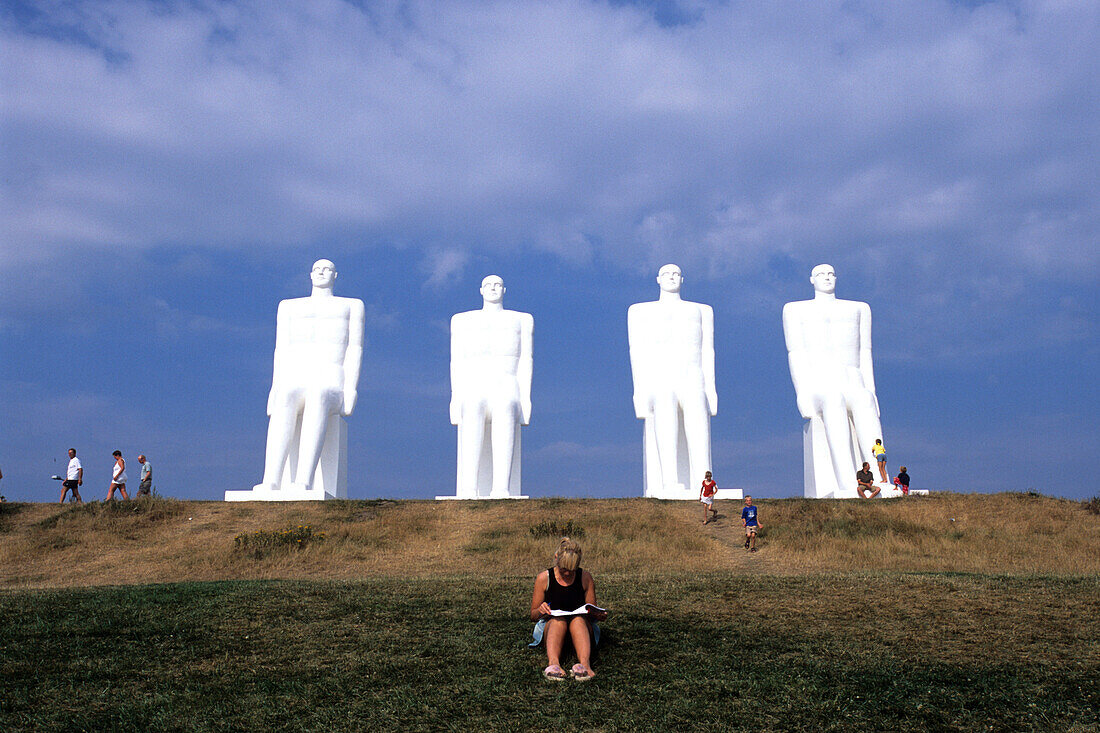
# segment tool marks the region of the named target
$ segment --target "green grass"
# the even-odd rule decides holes
[[[1,730],[727,730],[1062,729],[1100,726],[1100,580],[1094,577],[1018,577],[954,574],[848,574],[782,577],[732,575],[597,577],[600,601],[612,610],[591,683],[550,684],[539,677],[545,654],[527,649],[530,578],[499,579],[487,572],[460,578],[347,582],[252,581],[11,592],[0,594],[0,726]]]

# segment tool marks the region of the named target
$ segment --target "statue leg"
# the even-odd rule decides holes
[[[458,427],[459,479],[456,495],[460,498],[467,499],[477,498],[477,484],[480,460],[484,439],[486,419],[484,404],[479,400],[478,402],[463,403],[461,417]]]
[[[662,480],[665,487],[674,487],[680,483],[677,473],[678,463],[679,419],[679,405],[676,395],[670,391],[654,397],[654,409],[653,426],[656,439],[658,456],[661,467]]]
[[[878,464],[871,448],[875,440],[883,438],[880,419],[876,411],[874,399],[869,390],[861,386],[860,388],[851,390],[851,394],[847,395],[848,402],[859,448],[861,461],[866,461],[876,468]]]
[[[704,392],[700,391],[683,403],[684,425],[689,457],[690,475],[689,479],[693,487],[701,483],[707,470],[711,470],[711,450],[710,417]]]
[[[339,412],[343,393],[335,390],[325,390],[311,393],[307,397],[303,412],[298,461],[295,483],[305,488],[311,488],[326,435],[326,429],[328,417]]]
[[[490,497],[495,498],[508,498],[515,443],[515,432],[518,421],[518,403],[509,400],[493,406],[491,422],[491,441],[493,457],[493,475]]]
[[[260,486],[278,486],[282,477],[282,472],[292,447],[290,444],[298,417],[299,397],[298,393],[288,393],[281,396],[273,407],[267,438],[264,475]]]
[[[841,394],[822,400],[820,406],[829,451],[838,489],[843,490],[855,483],[855,459],[851,450],[851,435],[847,407]]]

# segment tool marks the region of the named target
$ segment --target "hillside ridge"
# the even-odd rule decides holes
[[[690,574],[716,571],[788,575],[828,572],[910,571],[1012,574],[1100,574],[1100,518],[1079,502],[1023,493],[943,494],[917,498],[859,501],[759,499],[762,525],[758,553],[744,551],[739,502],[718,502],[719,521],[702,526],[700,504],[642,499],[535,499],[527,501],[440,502],[413,500],[362,500],[285,503],[234,503],[164,499],[59,506],[55,504],[0,504],[0,588],[56,587],[234,579],[343,579],[480,574],[489,571],[502,576],[527,576],[548,565],[561,528],[571,528],[584,549],[583,565],[602,574]],[[256,532],[299,531],[314,538],[258,554],[241,551],[234,538]]]

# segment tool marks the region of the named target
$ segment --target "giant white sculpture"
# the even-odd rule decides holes
[[[680,294],[683,277],[678,265],[669,264],[660,268],[657,279],[660,290],[658,301],[631,304],[627,315],[630,358],[634,387],[633,401],[636,417],[644,420],[644,496],[667,499],[696,499],[705,473],[711,466],[710,417],[717,413],[713,313],[711,306],[683,300]],[[732,497],[734,493],[724,493],[723,498]]]
[[[836,274],[832,265],[822,264],[813,268],[810,279],[815,291],[814,299],[788,303],[783,307],[782,317],[790,369],[799,411],[806,420],[804,427],[804,496],[812,498],[857,498],[855,475],[864,461],[877,465],[870,449],[876,439],[882,438],[879,408],[872,364],[870,306],[863,302],[838,299],[835,294]],[[901,494],[881,483],[884,495]]]
[[[530,424],[531,408],[533,318],[530,314],[504,309],[503,299],[506,289],[500,276],[490,275],[483,279],[480,290],[483,300],[482,309],[455,314],[451,321],[451,384],[450,421],[458,427],[457,483],[456,496],[439,496],[438,499],[526,498],[521,494],[521,425]]]
[[[354,411],[363,347],[365,309],[362,300],[334,296],[333,287],[338,274],[332,262],[324,258],[314,263],[310,275],[313,289],[309,297],[282,300],[278,307],[272,386],[266,409],[270,417],[263,480],[250,491],[226,491],[226,501],[265,500],[303,500],[347,497],[347,438],[345,417]]]

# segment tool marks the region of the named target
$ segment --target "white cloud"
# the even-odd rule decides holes
[[[184,241],[206,247],[305,247],[336,233],[367,243],[423,247],[430,286],[460,272],[471,255],[528,245],[582,263],[596,257],[613,266],[647,271],[674,255],[685,267],[712,277],[760,269],[775,252],[812,260],[821,249],[890,248],[890,261],[933,257],[940,268],[961,255],[1009,273],[1016,268],[1076,281],[1097,276],[1098,196],[1096,71],[1091,34],[1100,12],[1092,3],[987,3],[975,8],[944,2],[899,2],[866,9],[846,3],[694,4],[681,13],[694,22],[662,27],[644,7],[579,0],[478,4],[416,2],[357,5],[325,0],[302,6],[238,3],[153,4],[110,2],[54,8],[20,24],[9,18],[2,31],[4,201],[0,215],[11,244],[0,257],[0,268],[16,267],[33,247],[148,247]],[[914,255],[911,240],[934,241]]]

